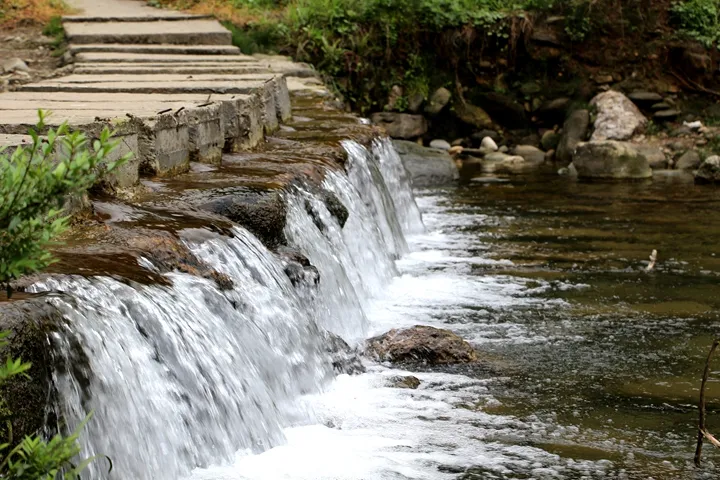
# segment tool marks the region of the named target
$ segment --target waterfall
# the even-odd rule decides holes
[[[292,286],[279,259],[243,228],[235,227],[232,237],[214,236],[185,242],[196,255],[234,281],[234,289],[221,292],[212,281],[181,273],[166,274],[172,286],[144,286],[105,277],[56,276],[34,286],[36,291],[62,291],[68,294],[52,299],[68,320],[53,337],[58,366],[55,376],[61,416],[68,425],[77,425],[91,412],[95,412],[82,437],[84,456],[107,455],[113,460],[114,472],[108,476],[102,459],[90,465],[89,478],[174,480],[188,475],[191,469],[230,461],[237,451],[258,452],[285,443],[284,427],[315,423],[312,413],[296,400],[303,394],[319,392],[331,375],[322,329],[330,330],[354,344],[367,337],[367,304],[397,275],[394,260],[408,249],[405,234],[421,231],[422,223],[400,160],[388,141],[375,142],[371,151],[352,141],[342,143],[349,155],[348,175],[328,171],[323,186],[337,195],[350,213],[343,228],[318,196],[299,186],[286,193],[288,210],[285,234],[290,245],[302,251],[320,272],[320,283],[310,296]],[[143,259],[143,266],[153,268],[149,261]]]

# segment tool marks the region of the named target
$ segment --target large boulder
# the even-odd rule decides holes
[[[444,87],[440,87],[432,93],[424,109],[426,113],[432,116],[439,114],[448,104],[450,102],[452,95],[450,91]]]
[[[523,106],[511,98],[502,94],[494,92],[478,95],[477,104],[489,114],[495,122],[509,129],[521,129],[527,126],[527,118],[525,110]]]
[[[572,161],[576,146],[586,138],[589,129],[590,121],[589,110],[580,109],[573,112],[569,115],[564,124],[562,134],[557,148],[555,157],[557,162],[563,165],[569,165]]]
[[[573,160],[573,164],[577,170],[579,178],[600,179],[644,179],[652,176],[652,171],[645,155],[629,142],[607,141],[593,141],[581,143],[577,146]]]
[[[707,158],[699,167],[695,174],[695,182],[700,184],[715,183],[720,183],[720,156],[714,155]]]
[[[464,123],[473,127],[480,129],[491,127],[493,123],[492,119],[485,110],[479,107],[463,101],[454,103],[454,112],[457,118]]]
[[[371,115],[372,122],[383,127],[387,131],[388,135],[394,138],[409,139],[420,137],[427,132],[428,127],[426,119],[421,115],[390,112],[381,112]]]
[[[544,163],[544,154],[542,151],[540,156],[534,155],[527,158],[517,155],[510,155],[500,152],[494,152],[485,155],[481,162],[481,168],[484,173],[524,174],[538,170],[540,166]]]
[[[591,137],[591,141],[614,140],[627,140],[640,131],[647,125],[647,119],[630,99],[620,92],[610,90],[599,94],[589,102],[597,109],[597,115],[594,125],[594,131]]]
[[[411,178],[412,182],[415,187],[437,186],[453,184],[459,179],[459,174],[458,169],[450,155],[446,152],[435,149],[424,147],[413,142],[396,140],[393,144]]]
[[[415,326],[411,328],[400,330],[394,329],[382,335],[367,340],[366,351],[381,361],[388,361],[396,363],[423,363],[435,365],[440,364],[468,363],[477,361],[477,353],[471,345],[453,332],[428,326]]]

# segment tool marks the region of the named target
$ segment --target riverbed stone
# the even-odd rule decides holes
[[[588,110],[580,109],[571,113],[566,120],[563,126],[563,130],[556,152],[556,161],[562,165],[568,165],[572,160],[576,148],[579,142],[585,140],[589,129],[590,121],[590,115]]]
[[[527,127],[527,117],[525,109],[522,105],[510,97],[496,92],[489,92],[478,96],[477,101],[478,106],[484,110],[495,122],[504,127],[511,129],[519,129]]]
[[[406,139],[410,139],[419,137],[426,133],[428,128],[427,122],[422,115],[409,114],[392,112],[380,112],[372,115],[371,119],[375,124],[383,127],[392,138]]]
[[[395,388],[410,389],[416,389],[420,386],[421,382],[417,377],[411,375],[405,376],[401,376],[393,376],[388,379],[388,386]]]
[[[420,363],[434,365],[475,362],[478,358],[475,350],[469,343],[451,331],[428,326],[418,326],[405,329],[394,329],[382,335],[369,339],[366,345],[366,351],[380,361],[387,361],[395,363]]]
[[[656,145],[642,144],[638,144],[634,147],[646,158],[651,169],[655,170],[667,168],[668,164],[667,158],[661,147]]]
[[[431,116],[439,114],[449,103],[452,97],[451,92],[447,89],[443,87],[440,87],[432,93],[427,104],[426,105],[424,111]]]
[[[702,160],[698,152],[694,150],[688,150],[682,155],[678,159],[675,164],[675,168],[681,170],[695,170],[702,164]]]
[[[430,142],[429,147],[441,150],[446,150],[444,151],[450,150],[451,146],[446,140],[440,139],[435,139]]]
[[[459,179],[459,172],[457,167],[451,156],[446,152],[421,146],[414,142],[395,140],[393,144],[411,178],[413,186],[418,187],[452,185]]]
[[[695,174],[695,183],[702,184],[715,184],[720,183],[720,156],[714,155],[705,159],[698,169]]]
[[[336,374],[346,374],[351,375],[363,373],[367,370],[363,364],[357,349],[353,348],[344,340],[339,336],[326,330],[322,330],[321,333],[325,350],[330,356],[331,365]]]
[[[482,108],[464,101],[459,101],[454,104],[454,111],[455,115],[459,120],[468,125],[480,129],[490,127],[493,125],[493,121],[489,114]]]
[[[552,130],[547,130],[549,131],[544,132],[541,138],[541,145],[544,150],[556,150],[562,137],[562,135]]]
[[[643,179],[652,177],[652,171],[645,156],[631,143],[607,140],[605,141],[593,141],[581,143],[577,146],[572,162],[577,170],[579,178],[598,179]]]
[[[597,117],[594,123],[594,131],[591,137],[591,141],[614,140],[626,140],[642,130],[647,124],[647,120],[634,103],[622,93],[610,90],[597,95],[590,102],[597,110]]]
[[[532,164],[539,165],[543,163],[545,158],[545,152],[531,145],[518,145],[512,150],[512,154],[524,158],[528,162]]]
[[[663,101],[663,96],[659,94],[654,92],[642,91],[634,91],[628,95],[628,98],[641,107],[646,108],[656,103]]]
[[[653,114],[653,120],[664,121],[670,121],[675,119],[680,116],[682,112],[676,109],[670,109],[657,111]]]
[[[27,64],[20,58],[15,57],[4,60],[0,65],[0,73],[29,72],[29,68]]]
[[[522,174],[531,172],[537,170],[544,162],[544,154],[542,151],[540,156],[535,155],[531,155],[527,158],[517,155],[511,155],[500,152],[495,152],[485,155],[481,162],[482,172],[487,173]]]
[[[490,152],[496,151],[498,150],[498,146],[493,138],[492,138],[488,136],[488,137],[483,138],[480,145],[480,149],[483,149]]]
[[[276,252],[283,266],[283,271],[295,287],[312,287],[318,284],[320,280],[319,272],[315,266],[311,264],[308,258],[297,249],[285,246],[279,246]]]

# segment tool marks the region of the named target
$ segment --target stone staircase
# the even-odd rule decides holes
[[[106,125],[114,130],[120,141],[115,157],[133,151],[133,159],[115,174],[111,182],[118,189],[131,188],[138,184],[141,171],[162,177],[188,171],[191,161],[218,164],[224,152],[236,152],[253,148],[291,115],[290,93],[302,91],[320,95],[329,94],[308,65],[294,63],[283,57],[243,55],[232,43],[231,33],[213,18],[155,9],[135,0],[74,0],[76,6],[85,13],[64,17],[63,22],[73,62],[72,74],[21,86],[16,91],[0,94],[0,146],[12,147],[29,141],[23,134],[37,121],[38,108],[52,112],[47,123],[52,127],[65,122],[95,137]]]

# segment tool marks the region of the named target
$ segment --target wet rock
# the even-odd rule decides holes
[[[414,93],[416,94],[411,94],[408,98],[408,110],[412,113],[416,113],[420,112],[423,103],[424,103],[425,99],[423,95],[419,93]]]
[[[435,149],[426,148],[413,142],[403,141],[393,141],[394,146],[401,158],[406,169],[410,175],[412,182],[415,187],[448,185],[456,182],[459,178],[459,173],[457,167],[449,154]]]
[[[346,374],[351,375],[363,373],[367,370],[362,362],[358,351],[349,346],[341,337],[328,331],[323,331],[322,334],[326,351],[330,356],[332,367],[336,374]]]
[[[667,168],[668,162],[664,152],[660,147],[653,145],[640,144],[634,146],[646,159],[651,169],[655,170]]]
[[[541,156],[533,158],[524,158],[518,155],[510,155],[500,152],[494,152],[484,156],[481,164],[483,173],[496,173],[517,174],[528,173],[536,170],[541,166],[544,161],[544,153],[540,152]]]
[[[558,146],[562,137],[562,135],[552,130],[548,130],[542,135],[541,140],[541,145],[543,149],[547,151],[550,150],[555,150]]]
[[[613,82],[613,76],[610,74],[601,74],[594,75],[593,79],[597,84],[601,85],[608,84]]]
[[[388,379],[388,386],[393,388],[416,389],[420,386],[421,382],[417,377],[413,376],[393,376]]]
[[[593,98],[590,103],[596,107],[597,111],[597,117],[594,124],[595,129],[591,137],[591,141],[614,140],[625,140],[629,139],[636,133],[642,130],[647,124],[647,120],[642,114],[635,104],[622,93],[615,91],[608,91],[600,94]]]
[[[678,110],[674,109],[665,110],[657,111],[653,114],[653,119],[660,121],[668,121],[676,119],[682,112]]]
[[[676,162],[676,169],[681,170],[695,170],[703,163],[698,152],[694,150],[687,150]]]
[[[473,127],[481,129],[492,126],[493,122],[490,116],[486,111],[479,107],[466,102],[457,102],[454,106],[454,112],[456,117],[461,121]]]
[[[496,143],[490,136],[483,138],[480,145],[480,148],[489,151],[496,151],[498,150],[498,146]]]
[[[652,171],[645,156],[631,143],[608,140],[606,141],[592,141],[578,144],[573,159],[573,163],[578,173],[578,178],[605,179],[644,179],[652,176]]]
[[[581,109],[571,113],[564,123],[562,135],[556,151],[556,161],[563,165],[567,165],[571,162],[577,145],[586,138],[589,129],[590,117],[588,110]]]
[[[341,228],[344,226],[349,216],[349,212],[345,205],[341,201],[332,191],[321,189],[319,195],[329,212],[337,221]]]
[[[629,94],[628,98],[634,102],[634,103],[643,108],[646,108],[656,103],[663,101],[663,97],[659,94],[654,92],[640,91],[636,91]]]
[[[485,137],[489,137],[497,143],[501,141],[502,137],[497,131],[489,129],[484,129],[479,131],[472,134],[471,138],[473,142],[473,145],[479,146]]]
[[[32,364],[27,376],[18,375],[11,377],[0,385],[0,402],[3,416],[11,414],[12,435],[15,440],[21,439],[26,435],[33,435],[41,430],[46,420],[46,412],[50,411],[52,373],[56,368],[51,363],[49,344],[50,336],[63,322],[63,315],[42,297],[0,302],[0,331],[10,332],[7,338],[8,345],[0,350],[3,361],[7,358],[19,359]],[[0,436],[3,442],[8,441],[10,434],[4,421],[0,427]],[[83,363],[79,358],[72,367],[82,369]]]
[[[425,107],[424,112],[432,116],[439,114],[448,104],[451,100],[452,96],[451,92],[447,89],[443,87],[440,87],[432,93],[426,106]]]
[[[715,184],[720,183],[720,156],[714,155],[707,158],[699,167],[695,174],[695,183],[704,184],[714,183]]]
[[[527,161],[535,165],[539,165],[543,163],[545,158],[545,152],[533,146],[529,145],[518,145],[512,150],[512,154],[521,157]]]
[[[492,119],[500,125],[512,129],[518,129],[527,127],[527,118],[524,106],[507,96],[495,92],[491,92],[480,95],[477,100],[478,105],[492,117]]]
[[[537,118],[543,122],[552,125],[562,123],[565,119],[571,103],[570,99],[566,97],[562,97],[552,100],[543,102],[534,113]]]
[[[668,110],[672,108],[668,103],[664,102],[654,104],[649,108],[653,111],[657,111]]]
[[[29,67],[22,59],[15,57],[3,61],[0,65],[0,73],[29,72]]]
[[[388,110],[395,110],[397,106],[398,102],[403,95],[404,91],[402,87],[398,85],[393,85],[389,94],[387,103],[385,107]]]
[[[427,326],[417,326],[401,330],[394,329],[382,335],[368,340],[366,350],[380,361],[386,361],[398,363],[417,362],[433,365],[459,363],[468,363],[477,361],[477,354],[470,344],[451,331]]]
[[[284,232],[287,211],[286,206],[280,192],[275,191],[247,192],[243,191],[236,194],[223,196],[200,205],[201,209],[223,216],[245,227],[259,239],[270,249],[286,243]]]
[[[291,282],[295,287],[306,286],[312,286],[317,285],[320,281],[320,274],[316,267],[312,265],[308,259],[299,250],[289,247],[279,247],[277,253],[284,267],[284,272]]]
[[[444,151],[450,150],[451,146],[447,141],[440,139],[435,139],[430,142],[429,147],[441,150],[446,150]]]
[[[422,115],[388,112],[380,112],[372,115],[371,118],[372,122],[383,127],[392,138],[406,139],[410,139],[419,137],[426,133],[428,128],[427,122]]]

